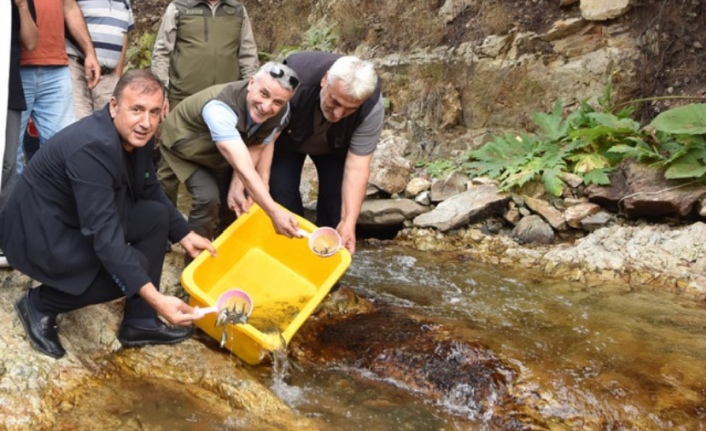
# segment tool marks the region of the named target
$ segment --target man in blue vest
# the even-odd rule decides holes
[[[365,195],[372,157],[378,143],[383,124],[384,110],[380,81],[371,63],[355,57],[323,52],[301,52],[290,55],[284,62],[298,74],[301,84],[290,102],[291,116],[290,122],[276,142],[270,177],[270,191],[274,200],[293,212],[303,216],[303,205],[299,189],[303,165],[307,155],[316,167],[319,183],[316,225],[336,227],[345,246],[351,253],[355,252],[355,227]]]

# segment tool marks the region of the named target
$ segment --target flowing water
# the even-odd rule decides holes
[[[424,253],[400,247],[373,248],[365,245],[357,252],[351,266],[341,281],[362,295],[391,302],[473,334],[474,340],[488,346],[498,357],[517,371],[511,390],[532,411],[549,430],[706,430],[706,304],[689,298],[627,286],[591,287],[548,279],[530,271],[472,263],[458,253]],[[398,381],[380,378],[367,370],[348,367],[296,368],[281,351],[274,364],[251,367],[276,395],[301,414],[326,422],[332,430],[392,431],[493,430],[484,417],[478,417],[470,406],[461,404],[452,392],[437,402],[410,390]],[[248,429],[233,418],[222,417],[207,407],[202,398],[185,393],[178,397],[179,386],[169,382],[110,382],[100,390],[108,393],[91,397],[99,404],[86,407],[89,413],[113,404],[110,394],[120,402],[116,421],[137,421],[140,426],[110,429],[153,429],[212,430]],[[157,411],[142,398],[154,399]]]
[[[706,304],[689,298],[627,286],[592,287],[546,279],[540,274],[467,262],[459,253],[425,253],[398,247],[360,249],[342,282],[367,296],[389,300],[428,316],[443,318],[446,324],[472,328],[478,339],[520,372],[514,391],[543,418],[547,426],[557,429],[605,429],[704,430],[706,425]],[[314,370],[291,370],[284,381],[276,380],[273,388],[278,395],[302,413],[323,418],[336,428],[348,430],[426,430],[485,429],[484,422],[468,414],[467,406],[454,404],[453,397],[433,403],[400,389],[395,381],[381,381],[362,369],[318,369]]]

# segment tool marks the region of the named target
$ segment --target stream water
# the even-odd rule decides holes
[[[363,246],[356,254],[351,267],[340,282],[365,296],[388,301],[467,332],[517,371],[512,391],[540,420],[548,430],[706,430],[706,304],[689,298],[628,286],[591,287],[548,279],[526,270],[477,264],[456,253],[426,253],[396,246],[377,248]],[[351,367],[279,368],[264,364],[251,368],[272,391],[299,413],[325,422],[330,430],[396,431],[496,430],[471,407],[457,402],[453,394],[434,402],[391,379],[382,379],[366,370]],[[202,397],[179,392],[178,385],[161,382],[109,382],[90,398],[97,404],[84,406],[86,417],[113,404],[109,399],[118,396],[123,410],[115,414],[116,429],[247,430],[237,419],[219,416]]]
[[[445,323],[472,328],[479,339],[520,372],[515,391],[536,410],[548,426],[557,429],[609,429],[706,430],[706,305],[689,298],[627,286],[586,287],[578,284],[548,280],[540,274],[471,263],[457,253],[444,254],[420,252],[398,247],[360,249],[342,282],[367,296],[389,300],[428,316],[443,318]],[[347,430],[427,430],[486,429],[482,418],[473,417],[467,406],[454,404],[453,397],[434,404],[399,388],[396,381],[381,381],[362,369],[319,369],[315,370],[292,370],[285,382],[276,382],[273,388],[281,397],[300,412],[325,419],[335,428]]]

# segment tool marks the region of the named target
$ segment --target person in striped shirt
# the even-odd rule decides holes
[[[91,114],[96,110],[101,109],[109,102],[117,82],[122,75],[125,64],[125,56],[128,43],[128,34],[134,27],[134,19],[130,0],[77,0],[87,25],[101,70],[101,80],[92,88],[84,73],[84,60],[82,51],[76,46],[70,38],[66,38],[66,47],[72,79],[74,109],[76,120],[80,119]]]

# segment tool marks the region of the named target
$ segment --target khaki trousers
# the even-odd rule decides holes
[[[69,60],[69,67],[71,74],[73,90],[73,96],[75,119],[78,120],[92,114],[95,111],[103,108],[110,100],[119,78],[114,72],[106,75],[102,75],[100,80],[94,89],[89,89],[85,74],[84,66],[78,63],[75,59],[70,57]]]

